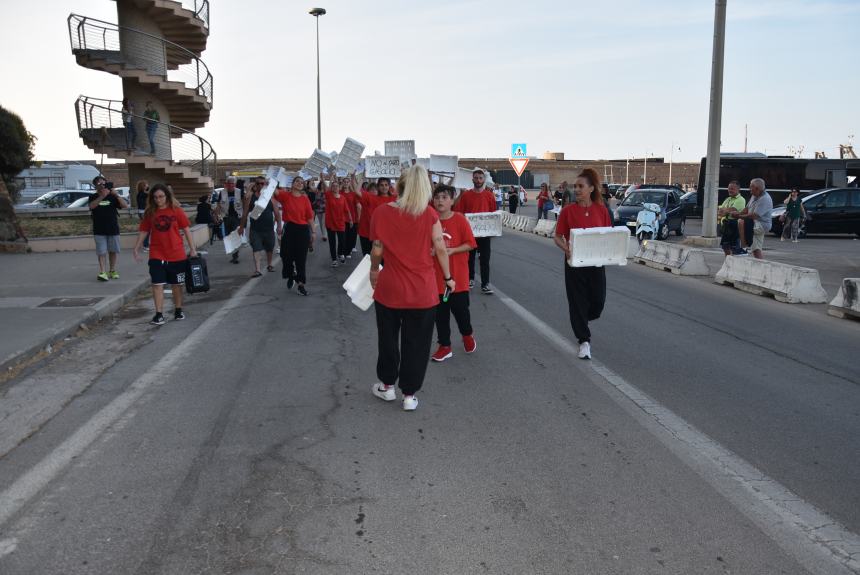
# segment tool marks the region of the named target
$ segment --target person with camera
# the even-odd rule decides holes
[[[113,190],[113,182],[107,182],[103,176],[99,175],[92,180],[97,191],[90,195],[88,204],[93,224],[93,232],[99,265],[98,281],[106,282],[112,279],[119,279],[119,274],[116,270],[117,255],[120,250],[120,231],[118,219],[118,210],[128,208],[126,201]],[[109,265],[108,271],[105,269]]]

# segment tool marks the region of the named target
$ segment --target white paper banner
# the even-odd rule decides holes
[[[396,156],[400,158],[401,162],[410,160],[416,157],[415,152],[415,140],[400,140],[396,141],[384,141],[385,156]]]
[[[261,190],[260,196],[249,214],[251,219],[256,219],[261,215],[268,205],[278,185],[278,180],[275,178],[270,178],[266,187]],[[281,168],[278,175],[285,171]]]
[[[399,157],[395,156],[369,156],[365,158],[365,174],[367,178],[377,178],[381,177],[396,178],[400,177],[401,173],[401,166]]]
[[[479,237],[502,236],[502,221],[500,212],[483,212],[481,213],[472,213],[464,214],[469,221],[474,236]]]
[[[315,148],[313,153],[301,170],[312,177],[318,177],[328,168],[331,163],[330,155]]]
[[[440,155],[431,154],[429,160],[429,165],[428,170],[435,173],[448,174],[456,174],[458,170],[458,156]]]
[[[469,189],[473,188],[472,175],[472,171],[467,169],[459,168],[455,175],[453,186],[458,189]]]
[[[347,138],[340,152],[337,156],[335,163],[335,168],[340,171],[349,172],[355,172],[365,148],[365,145],[351,138]]]

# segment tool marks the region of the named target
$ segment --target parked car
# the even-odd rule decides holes
[[[680,199],[683,209],[685,217],[701,217],[702,213],[702,210],[698,203],[698,195],[696,191],[691,191],[682,195]]]
[[[661,240],[668,238],[670,232],[674,231],[678,236],[682,236],[685,230],[686,220],[679,194],[673,189],[652,189],[642,187],[630,192],[618,206],[615,211],[615,226],[627,226],[631,233],[635,233],[637,215],[643,208],[644,203],[658,204],[661,208],[657,238]]]
[[[56,190],[44,194],[32,202],[15,205],[15,210],[20,211],[51,208],[62,208],[67,206],[76,200],[89,197],[92,191],[78,190]]]
[[[69,204],[66,208],[76,208],[87,207],[88,203],[88,197],[82,197]]]
[[[854,234],[860,237],[860,188],[833,188],[816,191],[801,199],[807,215],[806,221],[801,223],[800,230],[801,237],[811,233],[843,233]],[[772,223],[771,232],[777,236],[781,236],[784,224],[780,219],[787,209],[782,205],[772,210]]]

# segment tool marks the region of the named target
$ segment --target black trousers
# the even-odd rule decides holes
[[[565,263],[565,285],[571,325],[574,333],[579,343],[588,342],[592,338],[588,323],[599,318],[603,310],[606,297],[606,286],[605,267],[587,267],[573,268]]]
[[[450,315],[453,314],[457,324],[459,331],[462,336],[472,335],[473,331],[470,320],[469,299],[469,291],[463,291],[450,294],[448,302],[443,302],[441,294],[439,299],[440,303],[436,308],[435,317],[438,344],[444,346],[451,346],[451,341]]]
[[[345,232],[346,234],[346,254],[351,254],[352,249],[356,247],[357,235],[358,230],[357,225],[347,223]]]
[[[327,228],[326,230],[327,234],[330,254],[332,261],[336,260],[338,255],[346,255],[350,252],[346,247],[346,231],[335,231]]]
[[[298,224],[291,222],[287,222],[283,230],[281,241],[282,277],[286,279],[293,279],[300,284],[306,284],[306,263],[310,239],[310,230],[306,224]]]
[[[377,376],[385,386],[398,383],[403,395],[411,395],[417,392],[422,386],[430,356],[435,312],[435,308],[419,309],[393,309],[374,302],[378,332],[378,349]]]
[[[512,214],[516,214],[519,203],[518,199],[509,199],[508,208],[509,206],[509,212]]]
[[[369,237],[359,236],[360,243],[363,256],[369,254],[372,248],[372,243]]]
[[[480,264],[481,286],[489,284],[490,276],[491,237],[479,237],[474,239],[476,239],[477,249],[469,251],[469,279],[474,281],[475,273],[475,267],[476,251],[480,253]]]

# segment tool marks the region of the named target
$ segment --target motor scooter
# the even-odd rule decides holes
[[[657,238],[659,227],[659,215],[661,211],[661,207],[657,204],[651,203],[644,203],[641,210],[637,213],[635,234],[640,244],[646,240]]]

